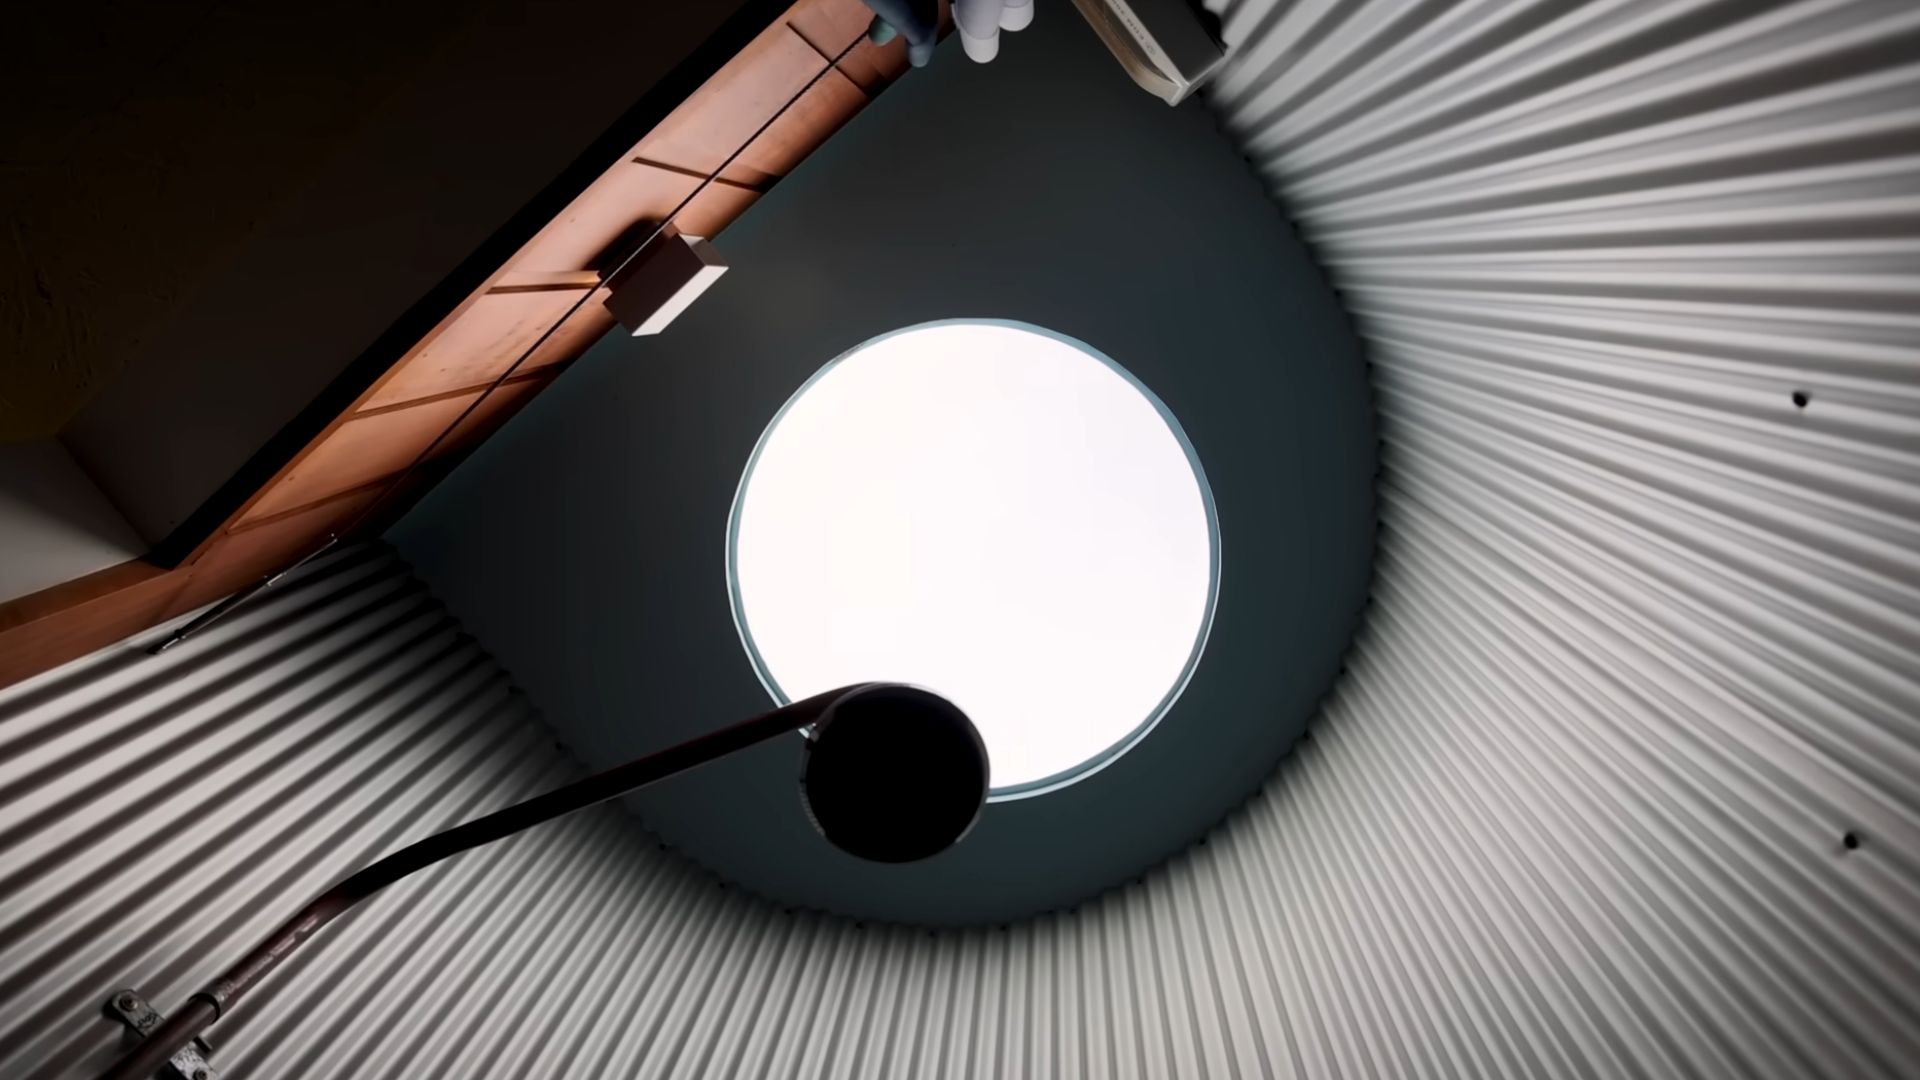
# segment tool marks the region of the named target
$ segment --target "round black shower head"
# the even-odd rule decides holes
[[[825,838],[846,852],[875,862],[900,863],[925,858],[945,850],[966,834],[979,815],[989,787],[989,765],[984,742],[968,717],[954,705],[931,692],[900,684],[876,683],[847,688],[822,712],[810,731],[801,781],[803,800],[813,823]]]

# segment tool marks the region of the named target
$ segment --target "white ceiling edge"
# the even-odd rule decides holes
[[[22,597],[140,557],[147,547],[56,438],[0,443],[0,602]]]
[[[1214,99],[1337,272],[1371,342],[1388,433],[1383,547],[1373,620],[1312,743],[1206,844],[1095,904],[1009,927],[931,936],[770,909],[654,855],[608,815],[581,816],[544,838],[470,856],[354,920],[250,1002],[214,1055],[225,1076],[294,1075],[325,1053],[350,1053],[358,1075],[763,1076],[1891,1075],[1920,1056],[1916,755],[1916,427],[1913,158],[1912,16],[1904,5],[1592,4],[1552,20],[1545,5],[1269,4],[1248,0],[1226,22],[1238,52]],[[11,1035],[0,1070],[90,1076],[107,1041],[97,1000],[130,980],[168,1007],[221,962],[220,949],[278,917],[260,898],[317,888],[329,872],[248,837],[337,844],[343,859],[552,781],[553,763],[515,740],[532,727],[460,692],[470,654],[395,647],[446,622],[404,588],[390,604],[331,600],[361,632],[297,645],[317,665],[329,640],[394,658],[399,696],[460,740],[363,746],[320,788],[333,734],[288,724],[273,700],[223,722],[218,699],[168,713],[168,679],[133,696],[112,652],[0,695],[16,837],[42,836],[17,897],[60,915],[0,937]],[[110,862],[115,846],[225,795],[253,807],[345,787],[347,801],[194,834],[194,843]],[[238,650],[216,665],[185,650],[152,662],[188,680],[247,671]],[[1463,129],[1534,72],[1516,114],[1483,139]],[[315,599],[296,590],[231,625],[234,635]],[[1390,126],[1430,111],[1448,120],[1428,142]],[[1544,24],[1496,55],[1502,25]],[[185,779],[168,746],[213,766]],[[208,649],[260,649],[221,631]]]

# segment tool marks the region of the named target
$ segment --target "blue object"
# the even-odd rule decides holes
[[[913,67],[923,67],[929,62],[938,39],[938,8],[936,0],[863,0],[876,15],[875,23],[869,32],[869,38],[876,44],[885,44],[897,34],[904,35],[908,42],[908,59]]]

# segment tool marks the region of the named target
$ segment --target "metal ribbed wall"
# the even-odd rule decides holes
[[[1249,0],[1221,11],[1236,56],[1210,100],[1330,265],[1371,344],[1387,440],[1382,554],[1372,622],[1315,737],[1209,843],[1100,903],[1010,928],[936,935],[781,911],[717,886],[607,809],[448,864],[380,898],[216,1029],[229,1077],[317,1074],[324,1053],[360,1076],[1893,1076],[1920,1062],[1920,295],[1920,10],[1906,0],[1803,3]],[[382,550],[343,554],[179,653],[150,661],[112,650],[1,698],[0,1074],[86,1075],[109,1039],[98,1003],[124,983],[169,1006],[285,911],[349,866],[433,828],[560,782],[572,769],[498,671]]]
[[[1283,896],[1276,970],[1297,972],[1297,989],[1264,1043],[1302,1051],[1302,1074],[1853,1076],[1910,1074],[1920,1060],[1920,255],[1920,7],[1907,0],[1245,2],[1219,7],[1237,54],[1209,101],[1327,264],[1370,346],[1384,437],[1383,541],[1370,626],[1311,751],[1217,845],[1223,866],[1265,860],[1297,881]]]

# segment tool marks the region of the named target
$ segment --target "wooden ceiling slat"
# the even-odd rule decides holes
[[[767,186],[793,169],[827,138],[866,106],[870,96],[839,69],[827,70],[796,102],[744,148],[737,159],[721,173],[722,179],[753,186]]]
[[[831,57],[849,41],[866,32],[873,19],[872,11],[860,3],[849,4],[834,0],[799,0],[787,13],[784,22],[826,57]],[[899,48],[904,63],[904,45]]]
[[[516,376],[571,359],[601,337],[614,323],[599,297],[590,298],[571,319],[561,320],[588,291],[577,288],[503,290],[499,287],[479,298],[424,348],[402,361],[363,401],[358,411],[376,409],[490,384],[537,342],[540,346],[519,365]],[[540,336],[558,324],[558,328],[543,343]]]
[[[701,185],[700,177],[630,160],[611,168],[518,254],[512,264],[512,272],[608,269],[625,242],[638,242],[642,225],[660,222]],[[683,232],[711,238],[760,198],[756,190],[716,182],[700,193],[676,221]]]
[[[714,173],[828,65],[826,59],[782,22],[772,25],[637,145],[636,156],[707,176]]]
[[[530,242],[479,296],[371,388],[344,422],[336,424],[267,486],[228,530],[235,535],[399,473],[478,395],[465,389],[487,386],[520,359],[514,381],[495,389],[432,455],[443,459],[498,426],[547,380],[520,380],[519,373],[557,366],[577,356],[615,324],[597,295],[577,307],[581,290],[566,285],[607,268],[652,226],[679,210],[676,223],[684,233],[713,236],[757,200],[760,189],[784,175],[866,104],[870,95],[828,59],[864,31],[868,18],[859,0],[804,0],[758,37],[637,145],[630,159],[612,167]],[[795,18],[817,36],[829,36],[826,54],[799,31]],[[734,156],[725,176],[713,173]]]
[[[835,65],[870,97],[877,94],[906,73],[910,68],[904,44],[899,38],[884,46],[877,46],[868,41],[862,41]]]
[[[591,289],[601,282],[600,273],[592,270],[575,271],[507,271],[498,277],[489,291],[493,293],[555,289]]]
[[[872,12],[861,3],[847,3],[842,0],[802,0],[790,9],[785,22],[800,36],[825,57],[831,58],[849,41],[864,33],[872,19]],[[869,41],[862,41],[836,65],[846,76],[871,96],[877,93],[910,70],[904,40],[897,38],[884,46],[875,46]],[[949,3],[940,1],[942,27],[950,24]]]
[[[181,572],[186,580],[166,605],[162,619],[181,615],[233,593],[237,584],[245,584],[279,571],[307,556],[333,532],[350,529],[368,509],[378,502],[386,486],[371,483],[339,496],[226,534],[193,564]]]
[[[471,294],[268,482],[183,566],[170,570],[139,560],[0,605],[0,687],[20,680],[243,588],[310,555],[336,531],[381,529],[450,469],[462,453],[487,436],[616,323],[596,295],[588,300],[435,448],[430,460],[408,470],[424,450],[595,283],[602,273],[710,178],[675,221],[683,233],[713,237],[908,67],[902,41],[878,48],[862,40],[830,71],[829,60],[864,32],[870,16],[860,0],[800,0],[580,195],[477,291]],[[805,87],[807,93],[762,134],[759,130]],[[724,177],[712,175],[737,150],[742,151]]]
[[[185,574],[136,559],[8,602],[0,611],[0,686],[8,685],[50,669],[155,625],[164,618],[170,601],[187,580]]]
[[[522,406],[551,378],[551,374],[508,382],[483,398],[479,390],[427,400],[400,408],[355,415],[335,427],[257,499],[241,516],[242,524],[281,514],[402,472],[443,432],[458,420],[460,426],[432,449],[431,458],[445,457],[471,446]],[[480,404],[462,420],[461,415],[475,400]]]

